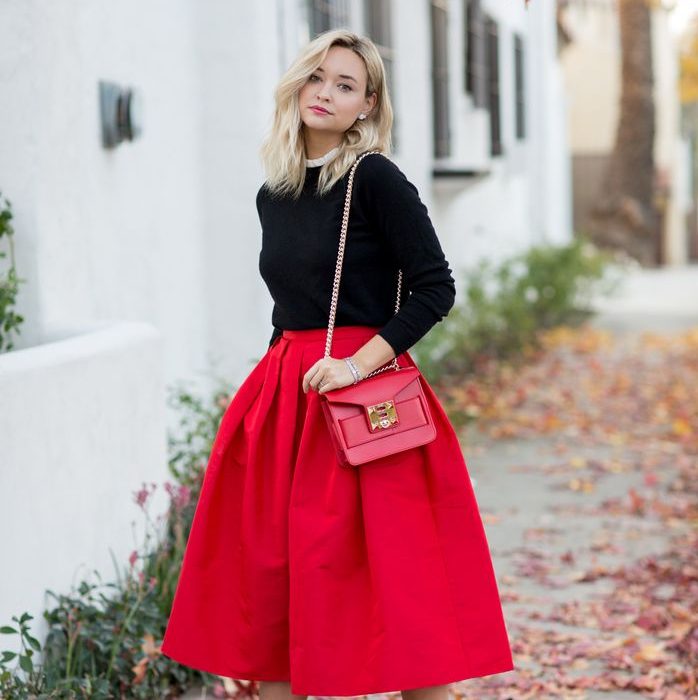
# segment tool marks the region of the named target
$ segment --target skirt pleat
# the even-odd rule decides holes
[[[163,654],[189,667],[240,680],[290,681],[293,694],[351,696],[436,685],[512,670],[514,666],[485,531],[458,438],[430,384],[421,377],[438,436],[432,443],[355,467],[342,467],[337,461],[316,391],[302,392],[303,375],[324,353],[326,328],[283,332],[239,386],[222,418],[205,473],[162,646]],[[379,330],[369,326],[334,327],[332,357],[352,355]],[[407,351],[398,357],[399,366],[417,366]]]

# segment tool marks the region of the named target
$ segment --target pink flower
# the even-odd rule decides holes
[[[171,499],[173,505],[176,510],[180,511],[189,504],[191,497],[191,491],[190,487],[183,485],[176,486],[169,482],[167,482],[164,487]]]
[[[129,557],[129,563],[132,568],[135,564],[138,558],[138,552],[135,550],[133,550]]]
[[[142,488],[134,493],[134,500],[140,508],[144,508],[147,501],[151,494],[155,491],[157,487],[155,482],[150,482],[150,486],[148,487],[145,482],[142,482]]]
[[[191,490],[188,486],[182,485],[178,488],[176,499],[175,498],[176,507],[181,510],[187,505],[189,504],[191,496]]]

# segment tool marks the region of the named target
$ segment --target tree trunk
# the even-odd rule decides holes
[[[620,111],[614,147],[596,204],[592,209],[587,228],[592,239],[600,246],[624,250],[643,264],[652,265],[659,261],[659,215],[654,196],[654,165],[655,111],[653,89],[651,14],[651,0],[617,0],[619,19],[622,61]]]

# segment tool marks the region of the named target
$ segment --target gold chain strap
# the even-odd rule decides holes
[[[354,174],[358,165],[363,158],[373,153],[382,153],[377,150],[367,152],[361,155],[352,166],[349,174],[342,223],[333,287],[324,357],[330,356],[331,345],[336,313],[340,279],[345,247]],[[390,363],[367,374],[364,379],[389,369],[399,370],[396,356]],[[402,270],[398,270],[397,295],[394,314],[399,311],[402,274]]]

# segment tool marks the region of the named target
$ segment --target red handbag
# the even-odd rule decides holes
[[[399,367],[396,356],[389,364],[375,370],[357,383],[319,394],[322,408],[340,464],[345,467],[356,466],[429,443],[436,438],[436,430],[420,379],[420,371],[415,367]],[[381,151],[371,151],[361,155],[353,165],[349,175],[332,296],[324,357],[329,357],[337,307],[338,292],[345,246],[354,173],[360,161],[366,156]],[[395,313],[399,310],[402,273],[400,269],[398,277]]]

